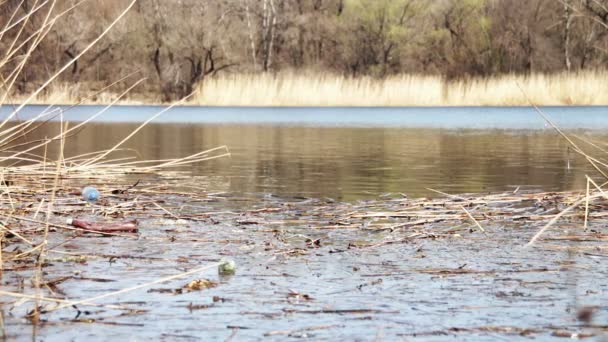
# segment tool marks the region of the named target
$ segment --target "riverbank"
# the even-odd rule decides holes
[[[545,106],[582,105],[608,105],[608,71],[601,70],[572,73],[512,75],[454,80],[448,80],[439,76],[403,75],[387,77],[382,79],[366,77],[355,78],[336,75],[315,73],[243,74],[223,75],[207,79],[196,87],[195,94],[186,101],[184,105],[211,106],[417,106],[526,106],[532,104]],[[102,86],[81,83],[76,85],[68,84],[57,85],[32,100],[31,104],[110,104],[122,90],[95,91]],[[121,104],[142,105],[163,104],[162,96],[150,90],[143,92],[136,89],[117,103]],[[22,103],[28,98],[24,95],[17,95],[9,98],[5,103]]]

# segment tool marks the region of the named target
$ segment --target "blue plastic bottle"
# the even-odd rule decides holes
[[[94,202],[98,200],[100,196],[100,193],[95,187],[89,186],[82,188],[82,198],[86,201],[90,202]]]

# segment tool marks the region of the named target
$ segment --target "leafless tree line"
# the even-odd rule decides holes
[[[605,67],[608,57],[608,0],[274,0],[139,0],[127,17],[99,44],[75,63],[61,80],[91,87],[110,82],[138,69],[148,78],[147,86],[139,91],[161,95],[166,101],[190,93],[198,83],[221,73],[296,72],[330,72],[355,76],[368,75],[379,77],[400,73],[437,74],[452,78],[514,73],[553,72]],[[78,5],[60,18],[49,28],[17,83],[17,91],[25,91],[41,82],[62,64],[78,55],[91,40],[98,35],[126,4],[120,0],[88,1],[81,3],[75,0],[7,0],[0,3],[0,27],[9,27],[23,14],[40,7],[36,14],[6,31],[0,39],[0,50],[16,46],[25,53],[32,43],[28,38],[36,32],[49,12],[60,13],[71,6]],[[6,78],[20,61],[17,53],[0,71],[0,76]]]

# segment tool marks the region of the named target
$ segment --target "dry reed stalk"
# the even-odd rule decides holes
[[[589,203],[590,179],[586,174],[586,191],[585,210],[584,225],[584,229],[587,229],[588,222],[589,208]]]
[[[585,157],[588,162],[605,178],[608,179],[608,174],[601,170],[597,164],[599,164],[605,167],[608,167],[608,164],[604,163],[597,159],[592,157],[586,153],[572,140],[555,124],[552,121],[528,96],[519,83],[517,85],[528,102],[543,119],[551,126],[573,147],[574,151]]]
[[[53,19],[49,25],[49,20],[56,1],[52,1],[48,12],[38,30],[34,32],[17,47],[13,46],[18,40],[23,32],[29,19],[30,15],[27,16],[24,22],[10,47],[7,51],[5,58],[0,64],[4,65],[11,57],[14,54],[23,49],[27,50],[21,57],[21,61],[6,78],[9,82],[5,87],[6,91],[0,103],[5,103],[7,97],[10,91],[29,59],[31,55],[42,41],[45,36],[50,32],[54,20]],[[1,129],[4,125],[5,121],[0,126]],[[32,44],[29,40],[33,40]],[[29,47],[25,45],[29,43]],[[38,0],[34,2],[37,4]]]
[[[25,101],[18,106],[0,125],[0,129],[22,109],[26,105],[34,98],[54,80],[67,69],[77,60],[99,42],[126,14],[136,2],[136,0],[132,0],[128,6],[109,24],[107,25],[106,29],[78,53],[73,59],[68,62],[50,77],[35,91],[28,96]],[[23,64],[26,61],[31,53],[31,50],[24,59]],[[4,103],[4,98],[1,103]]]
[[[452,198],[464,201],[466,201],[466,199],[460,196],[450,194],[437,190],[430,188],[426,188],[427,190]]]
[[[464,206],[461,206],[461,207],[468,216],[476,225],[480,230],[481,232],[485,233],[485,230],[479,223],[471,214]]]
[[[48,144],[45,144],[44,147],[44,151],[42,167],[42,173],[43,177],[46,175],[47,171],[47,160],[48,148]]]
[[[7,157],[0,158],[0,162],[4,162],[8,160],[11,160],[21,155],[32,151],[38,148],[45,146],[54,141],[61,139],[65,135],[77,130],[87,124],[94,119],[102,114],[114,105],[121,97],[125,95],[136,86],[144,80],[141,79],[131,86],[126,90],[110,104],[99,111],[82,122],[79,123],[66,131],[59,134],[50,139],[19,152]],[[0,143],[1,145],[4,141],[3,139]]]
[[[170,216],[177,220],[178,220],[181,218],[179,217],[163,207],[157,203],[155,202],[152,203],[156,206],[156,207],[160,209],[164,212],[166,213]]]
[[[599,150],[600,152],[608,154],[608,150],[605,149],[598,145],[599,144],[595,142],[590,139],[583,137],[579,135],[575,135],[573,134],[574,137],[586,143]]]
[[[64,308],[85,303],[92,303],[98,300],[119,295],[130,292],[147,287],[157,284],[163,283],[182,278],[214,268],[217,268],[220,264],[220,262],[193,269],[192,270],[174,275],[161,278],[149,282],[126,288],[116,291],[100,295],[85,299],[73,301],[69,301],[58,306],[58,307],[47,310],[44,312],[49,312],[58,310]]]
[[[601,194],[597,194],[592,196],[585,196],[574,203],[556,215],[543,227],[539,230],[525,246],[525,247],[529,247],[533,245],[544,233],[546,231],[562,217],[567,213],[574,209],[586,201],[605,196]]]
[[[84,158],[86,157],[103,154],[104,153],[109,150],[101,150],[99,151],[89,152],[78,155],[73,156],[71,157],[67,157],[65,160],[68,162],[76,164],[80,162],[83,162],[90,159],[91,158]],[[126,149],[118,149],[115,151],[131,151],[135,153],[137,153],[137,151],[129,148],[124,148]]]
[[[41,251],[44,244],[43,243],[39,243],[41,244],[36,245],[32,248],[31,249],[13,256],[12,259],[13,260],[18,260],[25,256],[28,256],[34,253],[34,252]]]
[[[227,146],[226,145],[214,148],[191,155],[184,158],[172,160],[165,162],[165,163],[153,166],[154,169],[157,169],[167,167],[177,166],[189,163],[192,160],[204,161],[221,157],[231,156]],[[209,154],[217,151],[222,149],[226,151],[226,153],[218,156],[210,157],[205,156]],[[204,157],[201,159],[196,159],[200,156]]]
[[[71,303],[71,301],[57,298],[41,297],[19,293],[4,291],[0,290],[0,295],[16,298],[22,299],[35,300],[37,299],[44,302],[49,302],[63,304],[67,303]],[[85,302],[83,302],[78,305],[110,309],[120,310],[137,311],[143,311],[140,309],[117,305],[108,305]]]
[[[60,124],[60,136],[64,137],[60,141],[59,154],[56,163],[56,169],[50,199],[47,205],[46,219],[44,227],[43,239],[39,246],[39,251],[37,261],[37,266],[34,279],[34,284],[36,295],[35,306],[31,316],[37,321],[40,313],[39,309],[40,307],[40,297],[42,297],[40,285],[43,275],[43,266],[45,263],[46,253],[45,248],[48,243],[48,238],[50,225],[50,221],[57,192],[59,185],[59,180],[63,164],[63,160],[65,144],[65,135],[62,133],[68,129],[69,123],[68,122]]]
[[[76,167],[77,170],[88,167],[98,161],[102,159],[117,149],[124,143],[137,133],[144,127],[152,121],[171,109],[176,106],[183,103],[183,102],[192,95],[189,95],[174,103],[155,114],[149,118],[118,143],[113,147],[100,155],[91,159]]]
[[[7,337],[4,320],[4,312],[5,311],[1,310],[2,306],[0,305],[0,339],[5,340],[7,339]]]
[[[5,188],[2,194],[0,194],[0,198],[3,194],[6,194],[8,198],[10,206],[11,206],[11,211],[14,212],[15,210],[15,208],[13,200],[10,193],[10,189],[6,184],[8,183],[6,183],[4,175],[5,171],[3,168],[0,172],[0,185],[1,185]]]
[[[34,243],[26,238],[22,236],[17,232],[8,228],[4,225],[0,223],[0,228],[3,232],[4,235],[4,231],[8,232],[13,235],[20,239],[22,241],[29,245],[34,245]]]
[[[45,120],[50,119],[56,116],[61,110],[60,108],[56,108],[50,111],[49,112],[47,108],[39,113],[35,117],[25,121],[18,123],[10,128],[6,128],[0,131],[0,136],[5,136],[9,134],[11,135],[7,138],[4,138],[0,143],[3,146],[15,140],[14,138],[15,136],[19,137],[25,132],[27,128],[31,126],[35,123],[40,122],[40,120],[44,118]]]
[[[111,161],[106,160],[105,162],[97,163],[91,166],[87,165],[84,169],[79,169],[86,163],[95,158],[102,158],[109,153],[117,151],[119,149],[111,149],[98,153],[94,153],[101,155],[90,159],[86,159],[82,164],[71,169],[75,171],[82,170],[94,170],[102,168],[121,169],[144,173],[148,173],[158,171],[162,169],[171,168],[186,165],[198,163],[224,157],[230,157],[231,155],[226,145],[199,152],[182,158],[155,160],[140,160],[116,164],[109,164]],[[224,149],[227,153],[211,156],[207,156],[210,154]],[[146,166],[138,167],[142,164],[155,164],[150,166]],[[120,159],[114,159],[113,161],[117,161]]]
[[[40,200],[40,206],[39,204],[37,209],[36,207],[36,212],[35,212],[33,217],[31,217],[35,220],[38,215],[38,214],[42,208],[42,206],[44,203],[44,198]]]
[[[24,20],[26,19],[24,18],[34,13],[32,13],[21,17],[20,18],[17,22],[13,23],[13,21],[19,12],[22,5],[25,0],[21,0],[19,4],[15,8],[15,9],[5,24],[4,28],[0,32],[0,41],[1,41],[5,33],[20,22],[20,21]],[[0,67],[3,66],[3,63],[0,63]],[[0,3],[1,6],[4,3]]]
[[[46,111],[55,104],[49,104],[49,107],[40,113],[35,117],[18,124],[10,128],[0,131],[0,136],[3,136],[13,131],[17,131],[13,135],[13,139],[5,138],[0,142],[0,146],[4,146],[19,138],[14,135],[20,134],[28,127],[37,122],[44,117],[48,117],[51,119],[56,116],[55,112],[62,113],[86,102],[86,99],[96,96],[101,93],[140,72],[138,71],[134,71],[102,88],[102,89],[75,103],[64,110],[60,108],[53,108],[50,112]],[[126,95],[131,90],[146,79],[142,78],[134,83],[134,84],[125,91],[119,94],[115,100],[111,101],[107,107],[95,114],[95,117],[99,116]],[[13,148],[30,145],[35,141],[27,141],[27,142],[4,148],[6,149]],[[27,132],[28,133],[38,128],[46,122],[43,122],[38,126]]]
[[[590,178],[588,176],[588,180],[596,189],[604,199],[608,200],[608,195],[597,183]]]
[[[3,229],[2,230],[0,226],[0,277],[2,276],[3,272],[3,267],[4,263],[3,258],[3,251],[2,253],[3,247],[3,242],[5,233]]]

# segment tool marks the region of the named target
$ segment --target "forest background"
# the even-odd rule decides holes
[[[524,84],[532,96],[555,92],[557,97],[538,101],[545,104],[608,104],[605,68],[608,61],[608,0],[232,0],[139,0],[123,19],[103,39],[74,63],[42,95],[42,102],[58,101],[71,102],[95,93],[124,76],[136,74],[146,80],[130,92],[129,99],[146,103],[158,103],[176,100],[195,92],[192,102],[198,104],[267,104],[291,102],[297,104],[357,104],[357,98],[375,96],[380,103],[393,104],[393,98],[409,99],[414,104],[507,104],[517,104],[515,84]],[[0,38],[0,51],[16,51],[7,56],[0,70],[4,89],[10,89],[14,100],[35,90],[56,71],[76,56],[107,27],[129,3],[122,0],[72,1],[7,0],[0,3],[0,27],[5,27]],[[90,101],[104,102],[134,82],[127,78],[110,90],[92,97]],[[491,103],[470,94],[494,93],[501,99]],[[13,19],[33,10],[35,14],[12,28]],[[62,15],[50,25],[42,25],[49,13]],[[23,55],[29,55],[29,62],[17,73]],[[31,39],[39,30],[45,30],[43,40]],[[312,93],[307,101],[297,102],[307,91]],[[292,95],[280,99],[281,92]]]

